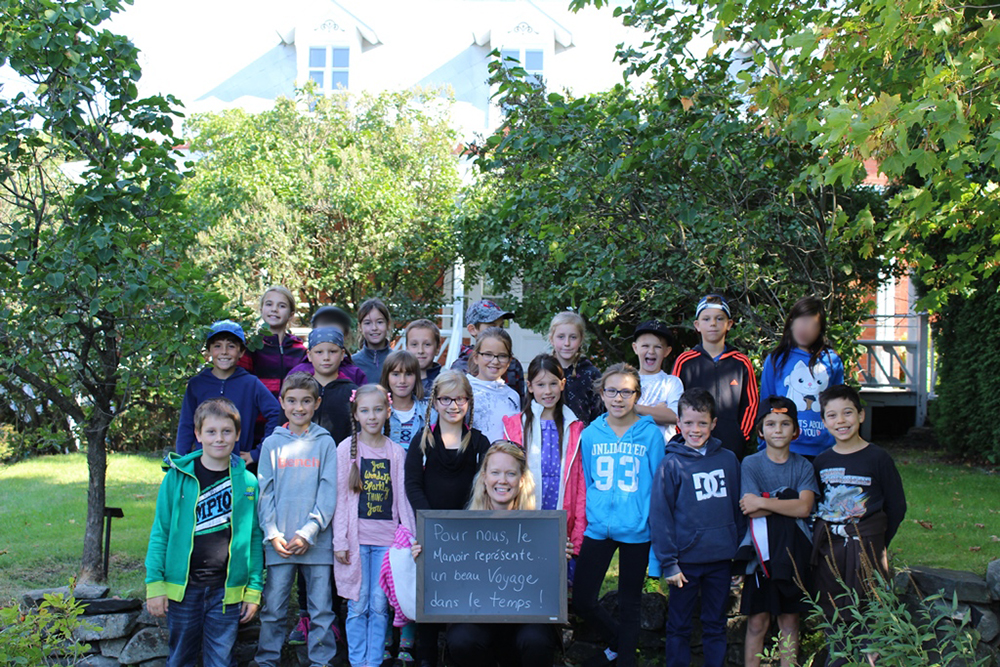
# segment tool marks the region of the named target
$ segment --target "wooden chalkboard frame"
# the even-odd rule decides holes
[[[518,615],[484,613],[480,614],[428,613],[423,612],[426,591],[424,586],[426,557],[426,550],[417,559],[417,585],[416,592],[417,616],[415,620],[419,623],[453,623],[468,622],[491,623],[541,623],[564,624],[568,619],[567,561],[565,557],[558,559],[559,611],[557,618],[549,615],[519,613]],[[473,510],[417,510],[416,515],[416,539],[419,544],[425,545],[424,536],[427,522],[439,519],[484,519],[501,518],[510,520],[551,521],[554,529],[559,531],[559,544],[565,546],[567,538],[566,512],[562,510],[503,510],[495,511]]]

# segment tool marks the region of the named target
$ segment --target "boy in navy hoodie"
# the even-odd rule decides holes
[[[700,591],[704,660],[705,667],[723,667],[726,650],[726,604],[730,589],[732,560],[737,551],[744,524],[739,506],[740,468],[736,456],[711,434],[716,424],[715,401],[708,391],[699,388],[686,391],[678,401],[679,433],[667,444],[667,455],[660,464],[654,477],[650,511],[650,522],[653,551],[670,586],[666,633],[666,667],[687,667],[690,662],[691,619]]]
[[[282,415],[278,401],[258,378],[237,365],[246,348],[244,332],[240,325],[230,320],[219,320],[212,325],[206,340],[205,348],[209,356],[211,365],[189,380],[185,391],[176,438],[176,452],[182,456],[200,448],[196,440],[194,417],[195,410],[204,401],[210,398],[226,397],[237,407],[243,424],[254,424],[259,414],[263,416],[266,422],[263,435],[266,439],[278,425]],[[260,455],[260,444],[254,442],[254,428],[245,428],[241,431],[235,452],[254,470]]]

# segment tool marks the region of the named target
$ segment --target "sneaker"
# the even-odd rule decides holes
[[[398,660],[404,663],[404,665],[409,665],[415,662],[412,654],[409,649],[400,648],[398,655]]]
[[[299,621],[295,628],[289,633],[287,640],[287,645],[298,646],[307,644],[308,638],[308,633],[310,624],[310,620],[308,616],[300,616]]]

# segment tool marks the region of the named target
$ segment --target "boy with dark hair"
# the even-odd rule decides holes
[[[231,400],[239,412],[242,424],[247,425],[239,435],[235,452],[253,469],[260,455],[260,445],[253,440],[253,426],[259,414],[263,416],[266,422],[263,433],[265,438],[278,426],[281,416],[281,410],[277,400],[259,379],[237,365],[246,348],[244,331],[240,325],[230,320],[221,320],[212,324],[204,345],[211,365],[203,370],[188,381],[182,405],[176,439],[176,452],[183,456],[198,448],[193,416],[197,407],[205,400],[221,396]]]
[[[701,387],[711,392],[717,406],[718,426],[712,433],[725,447],[736,454],[740,461],[745,454],[758,408],[758,388],[752,365],[748,357],[726,343],[726,335],[733,325],[730,307],[725,298],[711,293],[700,300],[696,309],[694,327],[701,337],[701,342],[692,349],[679,355],[671,373],[679,378],[686,389]]]
[[[779,646],[782,667],[797,664],[799,614],[809,610],[798,584],[808,580],[808,565],[811,554],[811,532],[805,521],[812,512],[818,488],[811,462],[790,450],[790,444],[800,435],[796,403],[786,397],[770,396],[762,402],[762,415],[758,421],[757,434],[766,443],[766,449],[745,458],[741,467],[742,495],[739,506],[750,522],[736,561],[747,563],[740,612],[748,616],[744,660],[745,667],[759,667],[765,638],[773,615],[777,617],[780,634]]]
[[[650,518],[653,551],[670,586],[666,634],[666,667],[687,667],[690,662],[691,620],[700,592],[704,663],[708,667],[723,667],[726,650],[726,604],[730,590],[732,559],[736,554],[744,522],[739,507],[740,470],[738,459],[711,434],[716,422],[714,398],[705,389],[696,388],[685,391],[678,401],[679,433],[667,446],[667,453],[656,473],[651,499]]]
[[[289,594],[298,569],[303,571],[310,622],[308,634],[308,657],[311,665],[330,665],[336,653],[332,581],[333,547],[331,522],[336,506],[337,463],[336,446],[328,431],[312,421],[317,408],[321,403],[319,383],[304,373],[295,373],[286,377],[281,390],[281,405],[288,419],[287,425],[279,427],[263,443],[259,469],[260,495],[259,519],[264,535],[267,578],[264,590],[265,606],[261,616],[261,630],[256,660],[260,667],[277,667],[280,662]]]
[[[229,667],[239,624],[250,622],[258,610],[263,586],[263,536],[257,521],[258,481],[246,468],[244,461],[233,453],[240,432],[241,416],[233,403],[223,397],[203,401],[193,413],[193,429],[203,448],[183,456],[170,452],[164,462],[165,477],[159,490],[146,560],[147,607],[152,616],[167,617],[169,636],[168,667],[194,665],[200,653],[205,667]]]
[[[465,319],[466,327],[472,339],[472,345],[462,344],[460,354],[450,368],[468,373],[468,362],[474,348],[475,343],[479,335],[490,327],[503,327],[505,321],[514,317],[514,312],[504,310],[497,304],[490,300],[484,299],[472,303],[466,311]],[[516,358],[512,356],[504,379],[507,385],[523,397],[526,390],[523,367]]]
[[[813,463],[819,483],[820,493],[814,529],[812,566],[821,604],[829,617],[842,602],[843,585],[864,597],[873,567],[888,577],[887,549],[906,513],[906,499],[901,479],[891,456],[882,448],[865,441],[859,434],[865,415],[858,392],[847,385],[835,385],[820,393],[819,398],[824,424],[835,439],[834,446],[818,455]],[[838,583],[838,573],[844,585]]]

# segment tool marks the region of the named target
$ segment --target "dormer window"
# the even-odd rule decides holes
[[[505,65],[512,65],[507,59],[516,60],[525,71],[534,79],[536,83],[540,83],[544,72],[544,51],[541,49],[523,48],[505,48],[501,50],[501,56]]]
[[[349,86],[350,48],[346,46],[325,46],[321,47],[310,47],[308,58],[308,73],[309,79],[315,82],[320,89],[326,91],[347,90]]]

